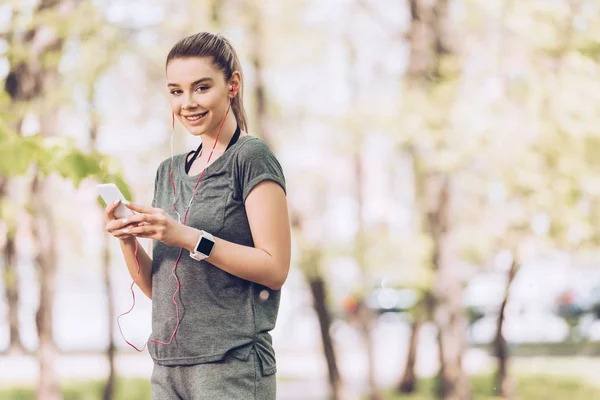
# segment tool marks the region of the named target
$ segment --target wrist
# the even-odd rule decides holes
[[[190,227],[183,225],[184,230],[182,234],[182,243],[180,247],[182,247],[191,253],[195,252],[195,247],[201,235],[200,230]]]
[[[137,240],[135,237],[129,237],[125,238],[119,238],[119,239],[121,246],[127,247],[131,246],[135,246],[135,244]]]

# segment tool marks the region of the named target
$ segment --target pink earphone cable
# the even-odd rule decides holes
[[[171,344],[177,332],[180,320],[179,315],[179,308],[176,300],[176,296],[180,289],[180,282],[175,272],[183,253],[183,248],[180,248],[179,254],[173,267],[171,272],[175,279],[176,283],[176,289],[172,297],[172,300],[175,306],[176,316],[176,323],[172,334],[168,342],[164,342],[152,339],[150,342],[163,345]],[[184,215],[183,224],[185,225],[187,221],[187,217],[200,182],[210,162],[219,137],[220,133],[231,107],[231,100],[224,117],[219,127],[213,147],[207,161],[207,165],[201,173],[194,187],[191,198]],[[136,283],[134,279],[129,287],[132,294],[132,305],[130,309],[117,317],[117,324],[121,335],[127,344],[139,352],[143,352],[146,347],[148,342],[146,342],[141,350],[127,340],[124,335],[120,323],[120,318],[125,315],[129,314],[135,306],[135,294],[132,286]],[[171,209],[177,213],[176,204],[177,200],[176,195],[176,190],[173,177],[173,158],[171,158],[171,166],[169,175],[173,193],[174,200]],[[134,254],[137,265],[137,276],[139,277],[141,266],[138,257],[138,242],[136,238],[135,245],[135,250]],[[174,113],[172,113],[172,127],[173,131],[175,122]],[[235,85],[234,92],[235,94]]]

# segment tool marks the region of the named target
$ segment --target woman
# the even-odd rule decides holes
[[[116,219],[113,214],[118,203],[106,207],[106,230],[119,239],[128,270],[138,286],[152,301],[152,333],[148,346],[154,365],[151,381],[153,399],[275,399],[275,356],[269,331],[274,328],[278,311],[281,288],[287,277],[290,261],[290,233],[285,192],[285,181],[281,166],[265,142],[246,133],[247,125],[242,99],[242,70],[235,50],[227,39],[211,33],[199,33],[182,39],[171,49],[166,62],[166,76],[172,113],[191,134],[203,138],[198,150],[166,159],[158,168],[152,206],[126,205],[137,214],[126,219]],[[136,242],[139,237],[155,239],[151,258]]]

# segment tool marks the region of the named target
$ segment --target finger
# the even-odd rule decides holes
[[[154,214],[140,213],[136,214],[123,219],[124,223],[128,224],[139,225],[143,225],[159,223],[163,219],[160,215]]]
[[[128,232],[133,235],[143,237],[145,237],[153,235],[156,231],[156,227],[152,225],[145,225],[143,226],[139,226],[130,228]]]
[[[105,215],[106,219],[115,219],[114,214],[115,209],[117,208],[121,201],[122,200],[118,199],[117,200],[107,205],[105,209]]]
[[[135,236],[132,231],[133,227],[132,226],[128,226],[122,229],[117,229],[111,232],[112,235],[116,237],[122,238],[126,236]]]
[[[125,239],[131,239],[136,237],[133,235],[121,233],[119,234],[114,234],[113,236],[118,239],[124,240]]]
[[[112,235],[116,237],[122,237],[123,233],[122,234],[123,229],[130,229],[134,227],[150,225],[144,222],[135,224],[136,223],[128,223],[124,225],[119,221],[123,220],[113,220],[107,225],[105,230]],[[126,233],[127,237],[131,236],[131,233]]]
[[[106,230],[111,233],[114,231],[122,229],[130,225],[137,225],[138,222],[132,221],[132,216],[130,217],[110,220],[106,225]]]
[[[133,234],[132,237],[146,239],[155,239],[155,232],[146,232],[148,233],[138,234]]]
[[[120,239],[128,239],[136,237],[128,232],[128,228],[124,228],[126,229],[115,230],[109,233],[114,237]]]
[[[125,204],[128,208],[139,213],[151,214],[156,213],[158,209],[151,207],[133,203],[129,202]]]

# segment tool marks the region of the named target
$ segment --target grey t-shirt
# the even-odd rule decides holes
[[[179,306],[180,322],[177,332],[171,344],[166,345],[147,342],[151,357],[160,365],[189,365],[221,360],[228,353],[245,361],[254,346],[265,375],[276,372],[275,357],[269,332],[275,327],[281,292],[234,276],[205,261],[197,261],[189,257],[189,252],[183,249],[176,273],[180,281],[180,289],[176,299]],[[187,225],[204,230],[219,238],[246,246],[254,246],[244,203],[251,190],[263,180],[273,180],[285,190],[285,181],[281,165],[265,142],[258,138],[247,135],[242,137],[208,167],[198,186],[197,192],[187,217]],[[176,312],[172,297],[176,289],[176,282],[171,270],[181,250],[155,241],[153,249],[152,276],[152,333],[150,339],[169,342],[176,323]],[[177,196],[176,207],[182,220],[199,175],[190,176],[185,173],[185,153],[173,158],[173,179]],[[157,171],[153,206],[164,209],[177,221],[177,215],[172,209],[173,193],[169,175],[172,162],[170,158],[161,163]]]

